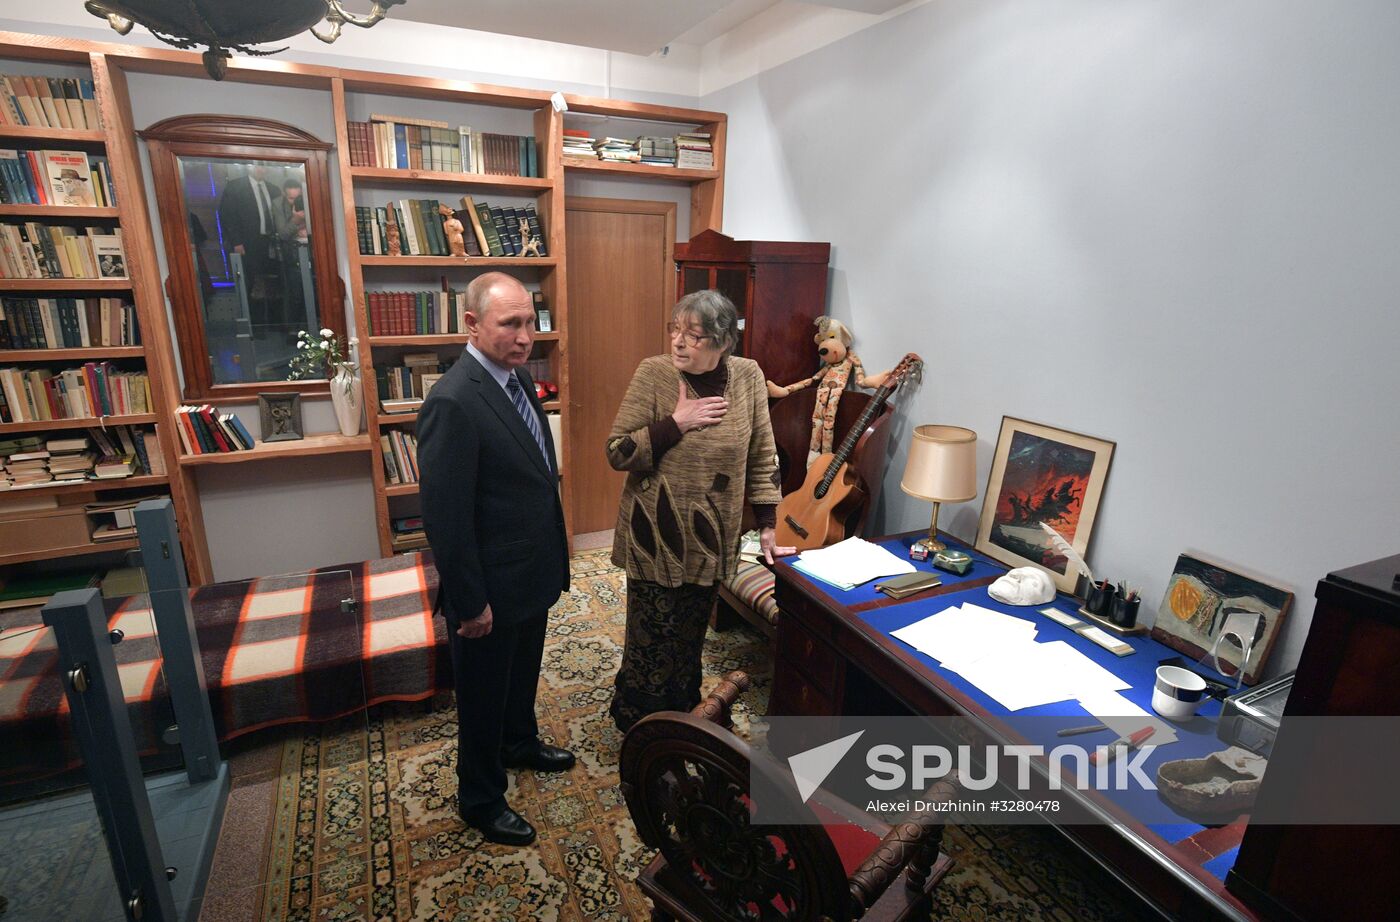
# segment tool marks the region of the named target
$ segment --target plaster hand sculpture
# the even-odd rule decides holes
[[[1030,566],[1013,569],[990,585],[988,591],[991,597],[1004,604],[1020,606],[1042,605],[1055,600],[1056,589],[1050,577],[1042,570]]]
[[[859,387],[879,389],[884,383],[890,372],[867,375],[858,356],[849,350],[854,336],[840,321],[824,315],[815,321],[817,331],[813,337],[823,367],[811,377],[787,386],[780,386],[771,381],[766,382],[769,397],[776,399],[814,385],[818,388],[812,419],[813,426],[809,451],[809,463],[816,456],[834,451],[834,430],[841,394],[852,380]]]

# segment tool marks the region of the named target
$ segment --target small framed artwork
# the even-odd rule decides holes
[[[550,309],[546,308],[541,308],[537,310],[537,332],[552,332],[552,317]]]
[[[300,403],[300,394],[294,392],[284,393],[277,392],[269,393],[265,392],[258,395],[260,425],[263,442],[273,442],[303,439],[302,413]]]
[[[1243,683],[1249,685],[1256,684],[1294,598],[1293,593],[1236,572],[1193,555],[1181,554],[1176,563],[1151,631],[1152,638],[1201,662],[1214,648],[1225,674],[1232,677],[1240,671],[1240,659],[1245,650],[1234,638],[1238,637],[1248,643],[1248,656],[1243,664]]]
[[[422,390],[422,396],[426,398],[435,384],[443,377],[442,373],[423,374],[421,378]]]
[[[1065,557],[1053,549],[1042,523],[1057,531],[1081,557],[1085,556],[1116,443],[1010,417],[1003,417],[984,499],[974,548],[1011,566],[1034,566],[1047,571],[1061,591],[1074,593],[1079,574]]]

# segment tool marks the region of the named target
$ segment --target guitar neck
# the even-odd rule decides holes
[[[842,465],[846,463],[860,438],[876,415],[880,412],[893,389],[893,385],[887,383],[877,391],[858,420],[851,428],[836,452],[821,482],[828,488],[834,481]]]

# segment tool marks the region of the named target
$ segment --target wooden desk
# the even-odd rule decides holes
[[[1009,608],[992,601],[985,590],[1006,568],[976,553],[974,566],[966,575],[942,574],[944,585],[901,601],[889,600],[868,584],[845,593],[806,577],[784,560],[775,567],[779,616],[770,715],[884,715],[913,712],[920,715],[973,717],[1006,742],[1029,742],[1001,721],[1009,713],[962,679],[890,636],[889,632],[966,600],[1038,621],[1038,640],[1065,640],[1134,685],[1124,696],[1144,706],[1151,693],[1151,676],[1159,660],[1177,653],[1145,637],[1128,638],[1138,652],[1118,660],[1037,612],[1035,608]],[[1174,919],[1255,919],[1248,909],[1224,889],[1222,879],[1236,855],[1245,823],[1208,829],[1190,821],[1148,826],[1100,793],[1078,794],[1115,817],[1116,824],[1060,826],[1059,831],[1167,916]],[[1146,764],[1151,774],[1162,761],[1199,756],[1225,747],[1214,738],[1214,722],[1206,718],[1219,714],[1218,702],[1207,702],[1198,719],[1180,729],[1181,742],[1162,747]],[[1087,716],[1075,701],[1045,707],[1045,713]],[[878,540],[899,554],[922,533]],[[1078,604],[1061,596],[1055,606],[1071,612]]]

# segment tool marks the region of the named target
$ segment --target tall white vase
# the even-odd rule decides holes
[[[344,436],[353,436],[359,434],[362,417],[362,403],[363,393],[360,374],[357,368],[341,364],[330,381],[330,393],[339,428]]]

